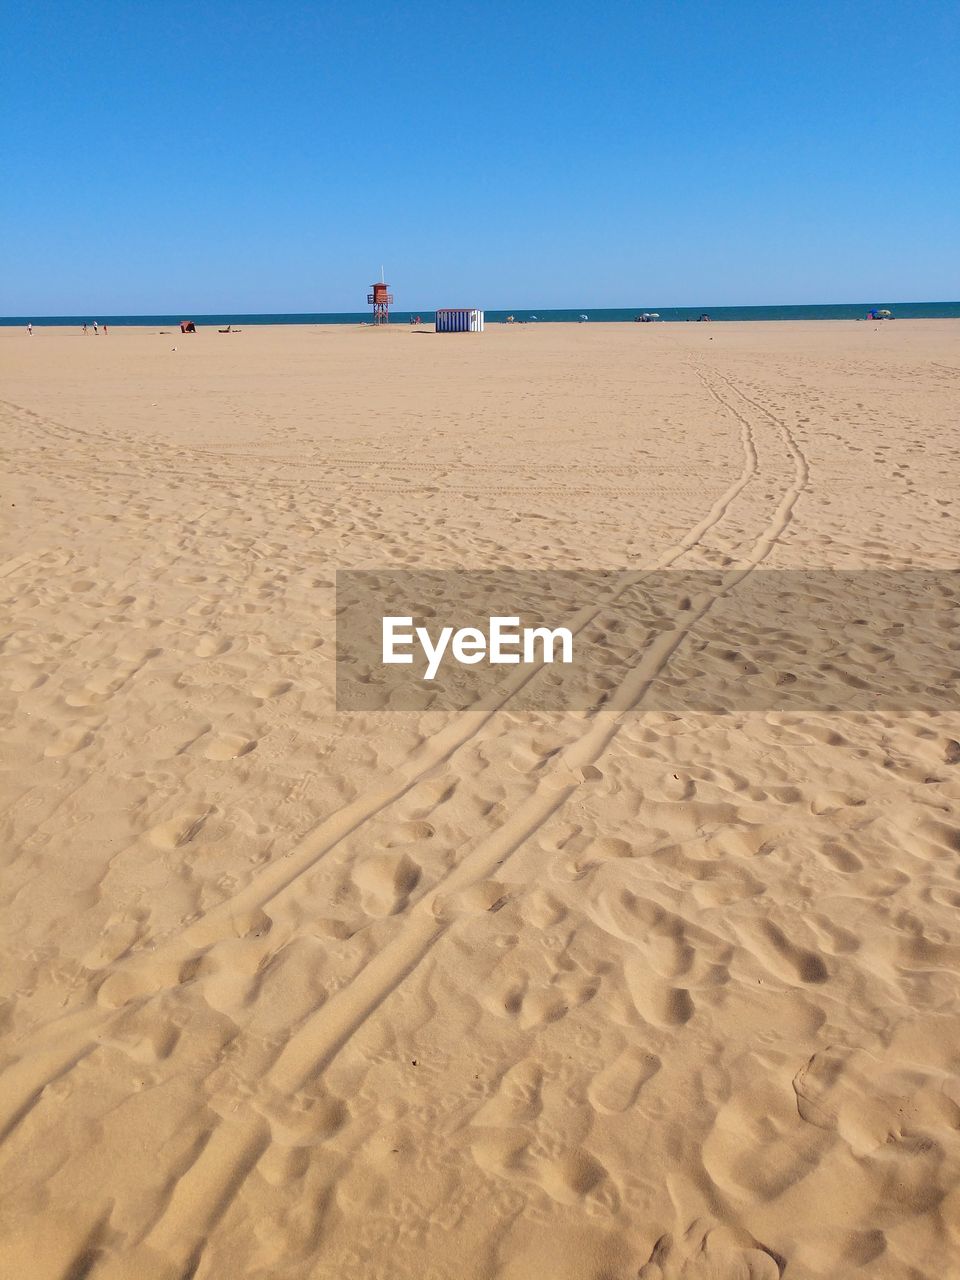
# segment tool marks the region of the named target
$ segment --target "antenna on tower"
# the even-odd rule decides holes
[[[381,267],[381,275],[380,282],[383,283],[385,282],[384,268],[382,264]]]

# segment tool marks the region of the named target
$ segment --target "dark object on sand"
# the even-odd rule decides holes
[[[183,334],[196,332],[196,327],[194,321],[180,321],[180,329]]]
[[[225,334],[236,333],[240,333],[241,330],[234,328],[230,325],[225,328],[218,329],[218,333]]]

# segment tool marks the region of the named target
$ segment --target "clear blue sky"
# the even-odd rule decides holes
[[[1,314],[358,310],[383,261],[400,308],[680,305],[958,299],[960,292],[960,8],[956,0],[581,0],[359,2],[210,0],[165,5],[146,0],[3,2],[0,29]]]

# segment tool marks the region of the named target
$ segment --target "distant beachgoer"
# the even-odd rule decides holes
[[[27,329],[28,335],[33,336],[33,327],[32,322],[28,322]]]
[[[84,335],[88,335],[88,327],[87,323],[84,323],[82,327],[82,331]]]
[[[98,322],[94,321],[93,326],[94,335],[98,337],[99,333]]]
[[[105,337],[108,333],[108,328],[106,323],[104,323],[102,327],[102,331]]]

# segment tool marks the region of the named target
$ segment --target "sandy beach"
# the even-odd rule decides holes
[[[0,558],[3,872],[0,894],[0,1276],[29,1280],[571,1280],[944,1280],[960,1263],[960,715],[926,697],[902,712],[723,708],[723,715],[649,709],[648,682],[682,674],[714,613],[672,619],[677,643],[640,680],[611,682],[609,706],[560,714],[500,703],[474,712],[336,710],[337,569],[698,570],[955,570],[960,560],[960,321],[932,321],[489,326],[483,335],[439,335],[410,328],[251,327],[238,334],[0,328],[0,404],[5,474]],[[771,669],[805,646],[755,617]],[[862,668],[882,681],[884,654],[866,650]]]

